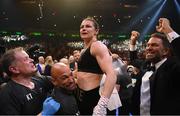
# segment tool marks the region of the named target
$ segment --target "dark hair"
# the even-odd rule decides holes
[[[168,50],[168,54],[165,56],[168,57],[173,56],[173,53],[172,48],[169,41],[168,40],[166,35],[161,33],[154,33],[150,36],[153,37],[155,37],[161,39],[162,40],[162,44],[164,47],[164,48]]]
[[[9,66],[11,66],[16,60],[15,55],[17,51],[21,51],[24,49],[21,47],[16,47],[18,48],[11,49],[6,52],[5,53],[2,57],[0,61],[1,67],[3,68],[2,71],[4,72],[9,76],[13,75],[11,74],[13,73],[9,70]]]
[[[162,41],[163,46],[166,48],[170,48],[170,44],[165,34],[159,33],[154,33],[150,36],[153,37],[155,37],[161,39]]]
[[[99,25],[97,21],[92,17],[89,16],[84,19],[82,20],[89,20],[93,22],[95,29],[99,29]]]
[[[73,54],[80,53],[80,51],[79,50],[75,50],[74,49]]]

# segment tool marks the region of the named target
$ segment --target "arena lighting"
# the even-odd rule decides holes
[[[48,36],[52,37],[56,35],[53,33],[48,33]]]
[[[179,15],[180,15],[180,6],[178,2],[176,1],[178,0],[174,0],[175,5]]]
[[[41,0],[40,1],[38,5],[39,6],[40,18],[39,16],[40,19],[43,18],[43,10],[44,2],[45,1]]]
[[[145,36],[152,27],[156,28],[155,27],[155,22],[157,22],[159,17],[158,17],[162,10],[167,0],[164,0],[164,1],[160,7],[159,7],[157,11],[156,9],[156,12],[152,17],[150,21],[150,22],[147,23],[147,26],[144,27],[143,31],[140,36],[140,40],[139,38],[140,41],[144,40]]]
[[[162,0],[157,1],[153,0],[148,1],[145,5],[144,3],[143,7],[140,9],[140,13],[139,11],[138,14],[133,18],[129,21],[130,23],[126,25],[128,26],[123,26],[127,28],[124,28],[125,32],[129,31],[133,30],[132,29],[140,20],[142,18],[149,13],[157,6],[161,3]]]
[[[16,35],[22,35],[22,32],[15,32]]]
[[[31,33],[30,34],[30,35],[37,36],[41,36],[43,34],[39,32],[33,32]]]
[[[124,35],[118,35],[118,38],[126,38],[128,36]]]
[[[5,34],[9,33],[6,31],[1,31],[0,33]]]

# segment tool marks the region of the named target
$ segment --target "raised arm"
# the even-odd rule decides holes
[[[180,45],[180,35],[174,31],[172,27],[170,25],[170,21],[166,18],[160,18],[159,21],[158,26],[156,26],[156,30],[159,32],[164,33],[167,37],[167,38],[171,44],[173,49],[173,53],[180,59],[180,51],[179,53]]]
[[[137,55],[136,46],[137,39],[139,38],[140,34],[140,33],[136,31],[132,31],[131,33],[130,40],[129,48],[130,52],[130,60],[132,61],[136,59],[137,59]]]

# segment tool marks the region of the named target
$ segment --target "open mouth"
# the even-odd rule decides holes
[[[81,35],[87,35],[87,33],[81,33]]]
[[[153,52],[150,51],[145,54],[149,56],[154,55],[154,53],[155,52]]]

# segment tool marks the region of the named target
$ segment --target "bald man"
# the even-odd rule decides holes
[[[57,111],[55,115],[77,115],[78,111],[76,100],[74,96],[74,91],[76,88],[76,86],[74,78],[70,69],[69,66],[63,63],[57,63],[52,66],[51,71],[52,81],[55,86],[52,93],[52,97],[58,102],[62,105],[61,106],[59,110]]]

